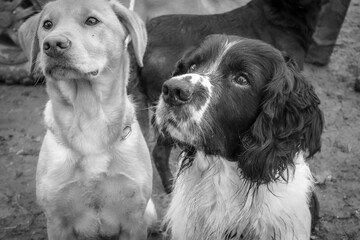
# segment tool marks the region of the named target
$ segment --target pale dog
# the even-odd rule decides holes
[[[115,1],[97,0],[61,0],[48,3],[38,17],[38,26],[32,48],[33,69],[38,55],[38,64],[47,81],[47,91],[50,99],[44,113],[47,130],[40,153],[37,170],[36,185],[37,200],[45,212],[49,239],[129,239],[146,239],[148,227],[156,221],[156,212],[151,198],[152,188],[152,167],[149,152],[135,116],[134,105],[127,95],[126,88],[129,75],[129,57],[125,40],[129,34],[133,43],[135,55],[139,65],[142,65],[142,58],[145,50],[147,38],[144,24],[137,15]]]

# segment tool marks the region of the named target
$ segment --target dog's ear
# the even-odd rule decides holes
[[[40,15],[39,13],[32,16],[25,21],[20,27],[18,31],[18,35],[19,43],[22,49],[25,53],[28,60],[29,61],[33,61],[32,59],[32,55],[33,43],[37,30],[39,22]]]
[[[40,51],[40,47],[39,38],[37,34],[39,27],[41,17],[41,13],[38,13],[38,14],[31,18],[27,20],[27,24],[23,27],[27,27],[31,28],[31,29],[30,33],[28,30],[24,30],[23,34],[22,39],[25,39],[22,47],[25,48],[29,56],[30,66],[30,73],[33,73],[38,64],[37,59]],[[21,30],[19,34],[20,36],[21,32]],[[29,37],[31,38],[26,38]]]
[[[281,178],[288,181],[288,167],[295,164],[293,161],[297,153],[301,151],[308,152],[308,157],[312,156],[321,148],[321,135],[324,123],[323,113],[319,108],[320,101],[316,94],[312,86],[301,74],[296,64],[292,59],[285,57],[283,61],[274,62],[272,77],[263,90],[264,94],[259,115],[250,130],[243,139],[243,152],[239,161],[239,166],[247,179],[257,183],[268,183]]]
[[[38,29],[41,16],[41,13],[39,13],[35,15],[26,20],[19,29],[18,36],[20,45],[23,50],[26,54],[26,56],[30,62],[30,73],[33,73],[37,65],[37,57],[40,51],[39,44],[39,40],[37,35],[37,31]]]
[[[144,22],[136,13],[130,10],[116,1],[112,0],[110,3],[115,13],[119,19],[125,26],[129,32],[133,43],[135,55],[138,63],[141,68],[143,65],[143,57],[146,49],[147,39],[147,34]]]

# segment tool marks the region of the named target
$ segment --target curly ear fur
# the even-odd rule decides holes
[[[293,161],[296,154],[300,151],[308,151],[308,157],[310,157],[320,150],[321,144],[321,135],[324,123],[323,114],[319,108],[320,101],[314,91],[312,86],[300,73],[294,61],[285,57],[279,61],[274,61],[272,78],[263,89],[264,95],[259,115],[249,131],[242,139],[243,148],[243,152],[240,157],[239,165],[246,179],[258,184],[268,183],[281,178],[287,181],[289,176],[288,169],[295,164]]]

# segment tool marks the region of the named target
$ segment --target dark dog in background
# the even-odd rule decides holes
[[[144,66],[139,73],[140,83],[142,90],[147,99],[147,104],[151,106],[156,104],[161,93],[162,85],[164,81],[170,78],[175,64],[185,52],[189,51],[201,42],[209,34],[228,34],[263,40],[291,56],[302,69],[305,58],[316,23],[316,19],[321,7],[321,0],[254,0],[244,6],[222,14],[208,15],[170,15],[154,18],[147,23],[147,27],[149,39],[147,49],[144,58]],[[166,192],[171,192],[172,186],[172,175],[168,163],[172,145],[172,140],[159,136],[153,151],[153,157]],[[147,121],[142,118],[142,126],[146,125]]]
[[[310,240],[311,222],[317,218],[309,208],[313,208],[313,178],[304,157],[312,157],[321,148],[321,135],[324,123],[323,114],[319,107],[320,102],[312,86],[301,74],[293,60],[283,56],[280,51],[261,41],[241,38],[237,36],[211,35],[197,48],[180,59],[172,77],[164,83],[155,115],[155,123],[165,135],[170,135],[179,145],[183,151],[179,158],[179,168],[169,209],[165,217],[173,239],[191,240],[196,239],[216,240],[221,239],[245,239]]]

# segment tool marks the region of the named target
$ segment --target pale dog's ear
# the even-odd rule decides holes
[[[19,29],[18,36],[20,45],[26,54],[26,56],[30,62],[30,73],[33,73],[37,63],[37,57],[40,50],[39,46],[39,42],[37,34],[38,27],[41,15],[41,13],[39,13],[31,17],[24,22]]]
[[[133,43],[134,50],[137,61],[140,67],[144,66],[143,65],[143,57],[145,52],[147,41],[147,34],[144,22],[136,13],[130,10],[118,2],[114,0],[110,0],[110,3],[115,13],[119,19],[125,26],[130,33],[131,38]]]

